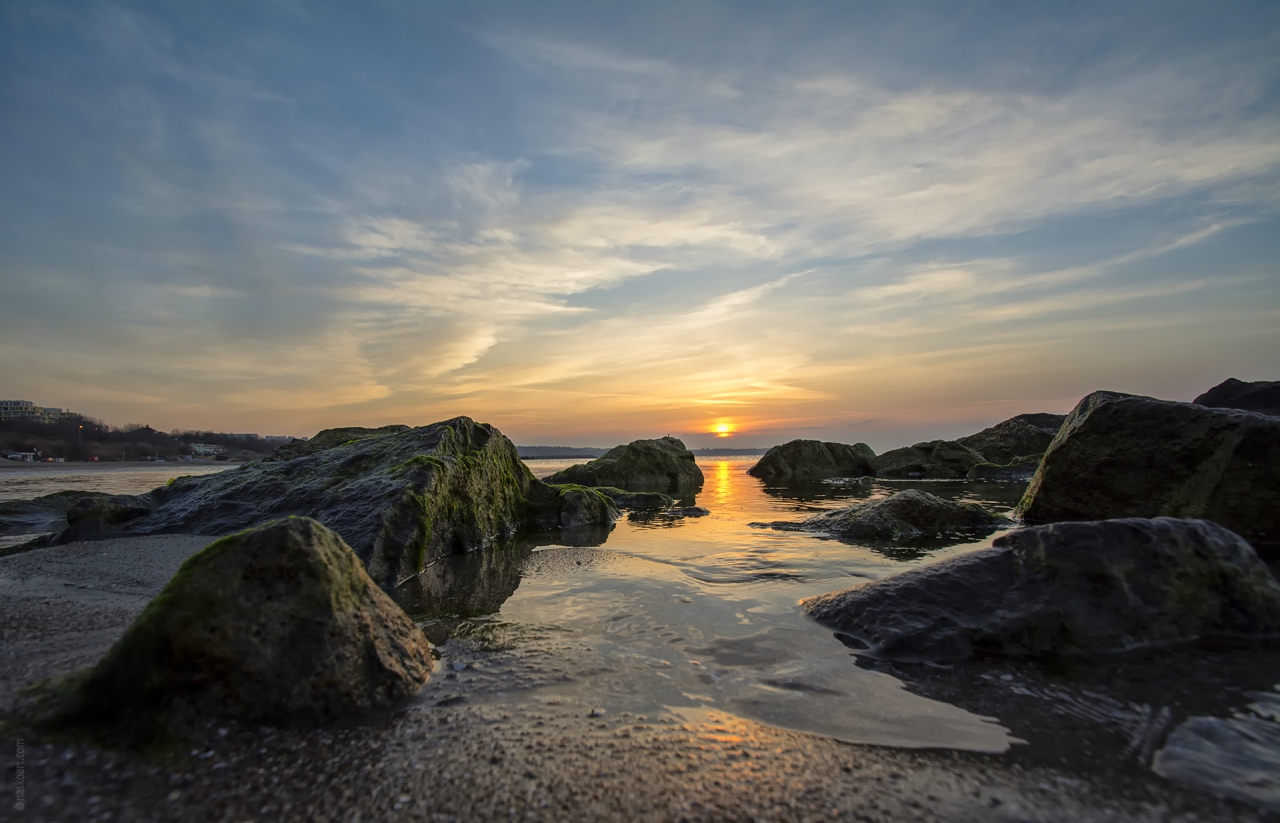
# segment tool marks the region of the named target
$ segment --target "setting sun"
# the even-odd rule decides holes
[[[735,434],[735,428],[731,423],[721,422],[714,426],[712,430],[716,435],[718,437],[729,437]]]

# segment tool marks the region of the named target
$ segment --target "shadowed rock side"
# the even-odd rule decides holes
[[[218,540],[190,558],[94,668],[72,690],[66,719],[120,729],[148,727],[141,719],[179,701],[197,711],[269,722],[326,720],[356,716],[394,704],[416,694],[433,668],[430,643],[401,609],[372,580],[351,548],[336,534],[312,519],[289,518]]]
[[[704,479],[693,455],[678,438],[669,437],[651,440],[639,440],[613,448],[603,456],[587,463],[571,466],[544,479],[548,484],[572,484],[584,486],[607,486],[629,491],[655,491],[680,495],[696,492],[703,485]]]
[[[1231,377],[1191,401],[1200,406],[1245,410],[1273,416],[1280,416],[1280,381],[1265,381],[1245,382]]]
[[[990,513],[973,503],[957,503],[912,488],[890,496],[815,515],[799,522],[778,521],[767,525],[775,529],[823,532],[846,538],[906,542],[955,535],[969,536],[978,535],[984,536],[1004,526],[1010,525],[1010,521]]]
[[[935,440],[889,451],[875,457],[873,462],[876,476],[884,478],[961,479],[965,478],[970,468],[976,464],[987,462],[983,455],[955,441]]]
[[[507,538],[523,526],[542,521],[554,527],[561,518],[561,497],[533,478],[508,439],[492,427],[461,417],[431,425],[356,439],[287,460],[265,460],[201,478],[180,478],[145,495],[103,498],[77,503],[66,515],[70,526],[54,542],[159,533],[223,535],[287,515],[311,516],[343,536],[381,586],[388,589],[442,555],[483,549]]]
[[[1058,432],[1067,416],[1047,413],[1034,413],[1018,415],[972,435],[958,438],[956,442],[979,453],[990,463],[1005,465],[1034,456],[1042,455]]]
[[[1018,508],[1028,523],[1129,517],[1171,516],[1209,519],[1260,545],[1273,545],[1280,540],[1280,419],[1244,412],[1107,392],[1096,392],[1084,398],[1070,414],[1045,455]]]
[[[816,621],[866,643],[872,656],[910,660],[959,660],[978,652],[1022,656],[1091,651],[1114,651],[1211,634],[1280,634],[1280,586],[1246,541],[1226,529],[1206,521],[1157,518],[1057,524],[1024,529],[996,539],[994,546],[847,590],[808,599],[802,605]]]
[[[874,474],[875,453],[865,443],[850,445],[812,440],[794,440],[772,448],[746,473],[768,481],[779,482],[836,477],[856,477]]]

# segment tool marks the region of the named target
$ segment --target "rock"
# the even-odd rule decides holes
[[[1210,519],[1260,546],[1280,542],[1280,419],[1244,411],[1220,409],[1107,392],[1096,392],[1084,398],[1070,414],[1045,455],[1018,508],[1028,523],[1127,517],[1169,516]]]
[[[594,488],[570,485],[547,485],[556,492],[558,499],[558,525],[562,528],[580,528],[586,526],[598,526],[604,524],[611,524],[617,520],[619,514],[611,499]]]
[[[182,478],[142,496],[112,498],[83,505],[77,503],[68,514],[69,528],[56,538],[57,542],[162,533],[224,535],[283,516],[310,516],[337,532],[350,544],[375,580],[387,590],[442,556],[489,548],[511,537],[519,528],[549,519],[552,526],[560,521],[560,496],[546,491],[519,459],[511,442],[493,427],[461,417],[428,426],[353,439],[286,460],[264,460],[200,478]]]
[[[972,466],[986,461],[982,455],[955,441],[934,440],[889,451],[877,456],[873,462],[876,476],[884,478],[963,479]]]
[[[781,530],[824,532],[844,538],[906,542],[952,535],[985,535],[1011,523],[1007,519],[991,514],[976,504],[949,501],[918,490],[910,489],[882,498],[815,515],[797,523],[782,521],[764,525]]]
[[[865,642],[872,656],[913,660],[958,660],[977,653],[1023,656],[1065,653],[1115,651],[1215,634],[1274,634],[1280,632],[1280,586],[1246,541],[1221,526],[1206,521],[1159,518],[1055,524],[1024,529],[998,538],[992,546],[844,591],[804,600],[803,607],[818,622]]]
[[[268,459],[288,460],[346,444],[353,441],[403,432],[410,429],[408,425],[396,424],[378,428],[348,427],[323,430],[308,440],[294,439],[276,450]]]
[[[693,455],[678,438],[665,437],[653,440],[639,440],[612,449],[601,457],[587,463],[572,466],[545,479],[548,484],[575,484],[585,486],[608,486],[630,491],[659,491],[682,495],[695,492],[703,485],[704,479]]]
[[[1067,416],[1047,413],[1030,413],[1016,416],[972,435],[958,438],[957,442],[983,455],[987,461],[998,464],[1008,464],[1021,457],[1039,456],[1045,451]]]
[[[837,477],[856,477],[874,474],[873,462],[876,454],[866,444],[860,443],[854,445],[798,439],[769,449],[763,457],[748,470],[748,474],[769,481],[779,482]]]
[[[1008,482],[1020,482],[1029,480],[1034,474],[1040,463],[1040,455],[1033,455],[1017,458],[1006,465],[1001,465],[993,463],[980,463],[970,467],[965,479],[972,480]]]
[[[1280,381],[1267,381],[1245,382],[1234,378],[1230,378],[1191,401],[1201,406],[1252,411],[1272,416],[1280,416]]]
[[[675,500],[668,495],[657,492],[629,492],[621,489],[605,486],[601,486],[594,489],[609,498],[620,509],[639,511],[662,511],[672,508],[675,504]]]
[[[18,500],[0,501],[0,535],[18,534],[59,530],[66,527],[66,514],[77,501],[86,498],[97,498],[107,496],[101,493],[70,490],[45,495],[29,500]]]
[[[218,540],[187,560],[172,579],[77,687],[70,715],[99,724],[155,713],[178,699],[202,715],[208,713],[268,722],[321,721],[357,716],[392,705],[416,694],[433,668],[431,645],[404,612],[370,578],[356,554],[336,533],[308,518],[288,518]]]

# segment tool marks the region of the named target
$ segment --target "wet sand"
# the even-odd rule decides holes
[[[450,640],[441,647],[438,668],[418,699],[395,715],[341,728],[289,730],[210,720],[187,723],[181,750],[149,757],[25,738],[25,809],[0,805],[0,818],[19,820],[421,820],[426,821],[563,820],[1262,820],[1271,818],[1239,804],[1181,790],[1158,779],[1102,785],[1086,774],[1013,763],[1001,756],[845,744],[824,737],[776,729],[713,710],[672,709],[647,716],[595,712],[590,689],[597,672],[584,670],[581,652],[554,635],[506,638],[488,635]],[[209,541],[203,537],[166,536],[71,544],[0,558],[0,712],[11,717],[25,702],[19,691],[26,684],[91,666],[185,558]]]

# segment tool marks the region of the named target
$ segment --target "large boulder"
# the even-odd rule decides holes
[[[859,443],[854,445],[798,439],[770,448],[762,458],[748,470],[748,474],[768,481],[779,482],[837,477],[855,477],[873,475],[875,454],[867,444]]]
[[[997,464],[1009,464],[1020,458],[1041,455],[1049,446],[1065,419],[1065,415],[1042,413],[1030,413],[1016,416],[972,435],[958,438],[957,442],[981,454],[987,461]]]
[[[1252,411],[1272,416],[1280,416],[1280,381],[1265,381],[1245,382],[1231,377],[1227,380],[1195,398],[1192,402],[1201,406],[1245,410]]]
[[[1031,523],[1128,517],[1170,516],[1210,519],[1257,544],[1273,544],[1280,539],[1280,419],[1253,413],[1107,392],[1096,392],[1083,399],[1070,415],[1044,456],[1019,507],[1024,519]]]
[[[964,479],[971,467],[979,463],[987,462],[983,455],[956,441],[935,440],[915,444],[911,446],[892,450],[876,456],[873,462],[876,477],[903,479],[911,478],[934,479]]]
[[[537,505],[537,525],[544,527],[557,527],[565,529],[577,529],[585,527],[609,527],[619,518],[618,509],[611,498],[599,489],[571,484],[539,484],[532,493]]]
[[[814,515],[797,523],[781,521],[767,525],[777,529],[822,532],[843,538],[905,542],[937,539],[949,536],[987,535],[1001,527],[1010,525],[1010,521],[986,511],[976,504],[950,501],[919,490],[910,489],[889,496]]]
[[[684,495],[695,492],[703,485],[704,479],[693,455],[678,438],[668,437],[650,440],[638,440],[614,448],[601,457],[586,463],[575,465],[545,478],[547,483],[614,487],[630,491],[655,491]]]
[[[392,705],[416,694],[433,669],[431,644],[409,618],[370,578],[356,554],[337,534],[310,518],[288,518],[220,539],[190,558],[76,688],[70,715],[94,723],[109,724],[162,710],[177,699],[196,711],[267,722],[322,721],[356,716]]]
[[[1215,634],[1280,634],[1280,586],[1246,541],[1221,526],[1206,521],[1161,518],[1054,524],[1024,529],[998,538],[990,547],[844,591],[804,600],[804,609],[818,622],[863,642],[872,656],[913,660],[957,660],[978,653],[1024,656],[1077,652],[1116,651]]]
[[[71,525],[55,540],[60,542],[118,536],[169,533],[224,535],[291,514],[312,517],[338,533],[353,548],[378,584],[388,589],[445,555],[490,548],[546,516],[545,505],[559,506],[558,496],[540,493],[542,486],[518,457],[514,445],[493,427],[461,417],[431,425],[354,438],[287,460],[263,460],[217,474],[180,479],[144,495],[101,499],[73,506],[66,517]],[[551,512],[553,526],[561,512]]]

